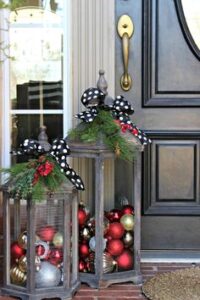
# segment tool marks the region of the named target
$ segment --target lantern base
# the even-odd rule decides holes
[[[116,272],[117,273],[103,274],[101,278],[98,274],[80,273],[80,282],[88,284],[91,288],[100,289],[106,288],[109,286],[113,284],[120,283],[128,282],[132,282],[135,284],[141,284],[143,281],[142,275],[134,270],[130,270],[132,271]]]
[[[64,290],[64,288],[60,287],[62,288],[42,289],[37,289],[32,293],[23,292],[22,290],[18,290],[13,288],[12,286],[4,287],[1,290],[2,295],[15,297],[19,298],[23,300],[40,300],[46,298],[59,298],[62,300],[68,300],[72,299],[73,296],[80,286],[80,282],[79,281],[75,283],[74,283],[71,289],[68,289]]]

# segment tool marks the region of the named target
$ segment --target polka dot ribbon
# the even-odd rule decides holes
[[[131,120],[129,116],[134,113],[134,110],[129,102],[121,95],[116,97],[112,104],[108,106],[104,104],[104,102],[106,95],[102,91],[97,88],[88,88],[83,94],[81,98],[82,103],[88,110],[80,113],[74,116],[85,122],[89,123],[93,122],[95,118],[98,114],[98,108],[110,110],[114,119],[118,121],[118,123],[121,127],[122,132],[128,131],[138,139],[142,145],[145,145],[152,142],[146,135],[145,132],[138,128]]]
[[[70,149],[68,145],[64,139],[57,139],[53,141],[51,148],[47,153],[37,140],[25,139],[23,143],[21,145],[20,143],[20,148],[16,151],[12,151],[11,153],[15,155],[22,155],[24,154],[37,156],[39,155],[48,153],[49,154],[54,157],[54,158],[60,166],[61,169],[60,169],[76,188],[78,190],[84,190],[84,184],[80,176],[77,175],[75,171],[71,168],[67,162],[67,157],[70,153]]]

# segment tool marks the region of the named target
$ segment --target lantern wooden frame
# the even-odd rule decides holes
[[[104,145],[85,144],[81,143],[69,142],[71,153],[71,157],[82,158],[91,158],[95,160],[94,169],[95,204],[95,222],[97,230],[95,230],[96,251],[95,252],[95,273],[80,273],[80,278],[81,282],[85,283],[94,288],[105,288],[114,283],[128,282],[130,281],[136,284],[142,283],[142,277],[140,267],[141,230],[141,153],[143,150],[142,146],[138,147],[137,157],[134,162],[134,176],[133,180],[134,190],[134,203],[135,215],[134,238],[134,269],[129,271],[116,272],[105,274],[104,275],[102,266],[103,248],[103,233],[104,227],[103,223],[104,213],[104,163],[105,159],[115,159],[116,155]]]
[[[11,256],[10,252],[11,236],[10,231],[11,227],[10,222],[11,217],[10,200],[10,195],[7,188],[2,188],[3,194],[3,201],[4,247],[4,269],[2,294],[18,297],[25,300],[28,299],[32,299],[37,300],[45,298],[50,298],[71,299],[72,295],[76,292],[80,284],[78,270],[78,232],[77,211],[78,207],[77,196],[77,190],[71,185],[65,185],[64,189],[61,192],[47,195],[47,206],[52,197],[56,197],[63,210],[62,218],[63,234],[63,260],[63,280],[62,285],[45,288],[35,288],[35,241],[36,215],[35,217],[37,203],[36,203],[31,199],[25,200],[27,203],[27,269],[27,281],[25,287],[11,283],[10,274],[10,262]],[[19,200],[14,200],[14,236],[19,235],[20,211],[20,204]]]

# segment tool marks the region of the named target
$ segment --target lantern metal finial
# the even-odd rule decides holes
[[[45,150],[45,151],[49,151],[51,147],[51,146],[48,142],[48,137],[46,133],[46,131],[47,127],[43,125],[43,126],[40,127],[40,132],[38,136],[38,140],[40,144]]]
[[[108,84],[104,76],[105,72],[104,70],[99,70],[99,78],[97,82],[97,86],[103,93],[107,95],[108,94],[107,90],[108,88]]]
[[[99,72],[99,78],[97,82],[97,88],[99,88],[106,96],[104,101],[105,105],[111,106],[113,103],[113,99],[112,97],[108,95],[108,90],[107,92],[108,86],[108,84],[104,76],[105,72],[104,70],[100,69]]]

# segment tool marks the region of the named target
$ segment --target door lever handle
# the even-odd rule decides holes
[[[122,76],[121,77],[121,81],[120,81],[122,89],[126,91],[130,90],[130,89],[132,85],[132,79],[129,73],[128,74],[129,55],[129,41],[134,31],[134,27],[133,23],[131,19],[128,15],[123,15],[119,18],[117,30],[118,28],[118,33],[122,40],[122,52],[124,68],[124,72]]]

